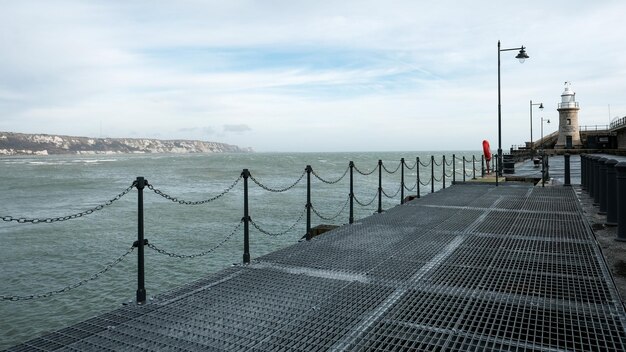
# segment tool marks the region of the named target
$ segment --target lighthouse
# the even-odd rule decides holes
[[[559,119],[559,123],[558,138],[554,149],[575,148],[580,148],[582,145],[580,138],[578,117],[579,105],[575,100],[575,92],[571,91],[570,82],[565,82],[565,89],[561,96],[561,101],[558,105]]]

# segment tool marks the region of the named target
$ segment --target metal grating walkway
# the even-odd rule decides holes
[[[260,258],[250,265],[233,267],[163,295],[147,306],[128,306],[15,347],[12,351],[33,350],[87,351],[208,350],[285,351],[485,351],[626,351],[626,314],[590,229],[583,217],[572,188],[562,187],[538,188],[510,185],[498,187],[474,184],[455,186],[340,228],[307,242],[302,242]]]

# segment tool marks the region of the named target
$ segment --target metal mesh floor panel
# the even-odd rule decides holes
[[[456,185],[444,190],[339,228],[307,242],[301,242],[257,259],[250,264],[232,267],[158,296],[153,303],[143,306],[130,305],[14,347],[11,351],[150,351],[154,350],[185,351],[485,351],[626,351],[626,316],[607,268],[570,188],[537,188],[522,186]]]

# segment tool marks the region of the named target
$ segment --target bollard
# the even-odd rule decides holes
[[[243,178],[244,182],[244,212],[242,220],[244,223],[244,244],[243,263],[246,264],[250,263],[249,237],[249,224],[250,220],[248,204],[248,180],[250,173],[248,169],[243,169],[242,174],[241,174]]]
[[[591,155],[588,160],[587,167],[586,165],[587,173],[587,187],[588,195],[593,199],[594,194],[593,179],[594,181],[593,174],[593,167],[595,160],[598,156]]]
[[[382,167],[383,165],[382,160],[379,160],[378,163],[379,174],[378,193],[378,207],[377,211],[378,213],[382,213]]]
[[[606,183],[607,187],[607,197],[606,226],[617,226],[617,201],[618,203],[617,194],[617,183],[615,166],[618,162],[614,159],[609,159],[611,160],[606,161],[607,171],[607,179]]]
[[[401,158],[401,183],[400,204],[404,204],[404,173],[405,159],[403,158]]]
[[[443,155],[442,160],[442,177],[443,189],[447,188],[446,187],[446,182],[445,184],[446,179],[445,166],[446,164],[445,155]]]
[[[570,167],[570,154],[566,153],[565,155],[564,153],[564,162],[565,164],[564,169],[565,167],[564,174],[565,172],[564,178],[565,178],[564,182],[564,186],[571,186]]]
[[[419,157],[416,157],[416,184],[417,194],[417,198],[420,198],[420,162]]]
[[[307,174],[307,197],[306,210],[307,214],[306,227],[306,239],[307,241],[311,240],[312,236],[311,227],[311,177],[312,167],[308,164],[305,169],[305,170]]]
[[[499,186],[499,182],[498,178],[499,178],[498,172],[499,168],[498,170],[499,153],[494,161],[495,167],[496,185],[497,188]]]
[[[143,190],[147,183],[144,177],[136,177],[135,186],[138,191],[138,240],[132,245],[138,248],[138,283],[136,295],[136,304],[142,305],[146,303],[145,274],[144,269],[144,245],[147,244],[144,238],[144,222],[143,199]]]
[[[599,180],[600,172],[600,163],[603,158],[602,157],[598,157],[594,160],[593,173],[593,190],[594,188],[593,205],[595,206],[599,206],[600,202],[600,184]]]
[[[620,162],[615,165],[617,185],[617,230],[617,236],[616,240],[626,242],[626,162]]]
[[[585,170],[587,158],[587,156],[586,154],[582,154],[580,155],[581,165],[581,188],[582,190],[586,190],[587,189],[586,184],[586,174]]]
[[[434,155],[431,155],[431,193],[434,193]]]
[[[353,161],[349,161],[350,183],[350,191],[349,195],[350,199],[349,201],[350,205],[349,214],[349,223],[352,224],[354,223],[354,210],[353,203],[354,199],[353,184],[353,173],[354,165]]]
[[[472,180],[476,180],[476,172],[475,161],[476,163],[475,155],[473,155],[472,158],[473,175],[473,176]]]
[[[605,215],[607,207],[607,187],[606,183],[607,177],[607,169],[606,164],[607,158],[602,158],[599,167],[599,178],[598,182],[599,186],[599,210],[598,215]]]

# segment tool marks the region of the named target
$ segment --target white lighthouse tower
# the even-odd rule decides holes
[[[561,96],[561,101],[558,106],[559,118],[559,123],[558,138],[554,149],[573,148],[580,148],[582,145],[580,138],[578,117],[579,105],[575,100],[575,92],[572,91],[570,87],[570,82],[565,82],[565,89]]]

